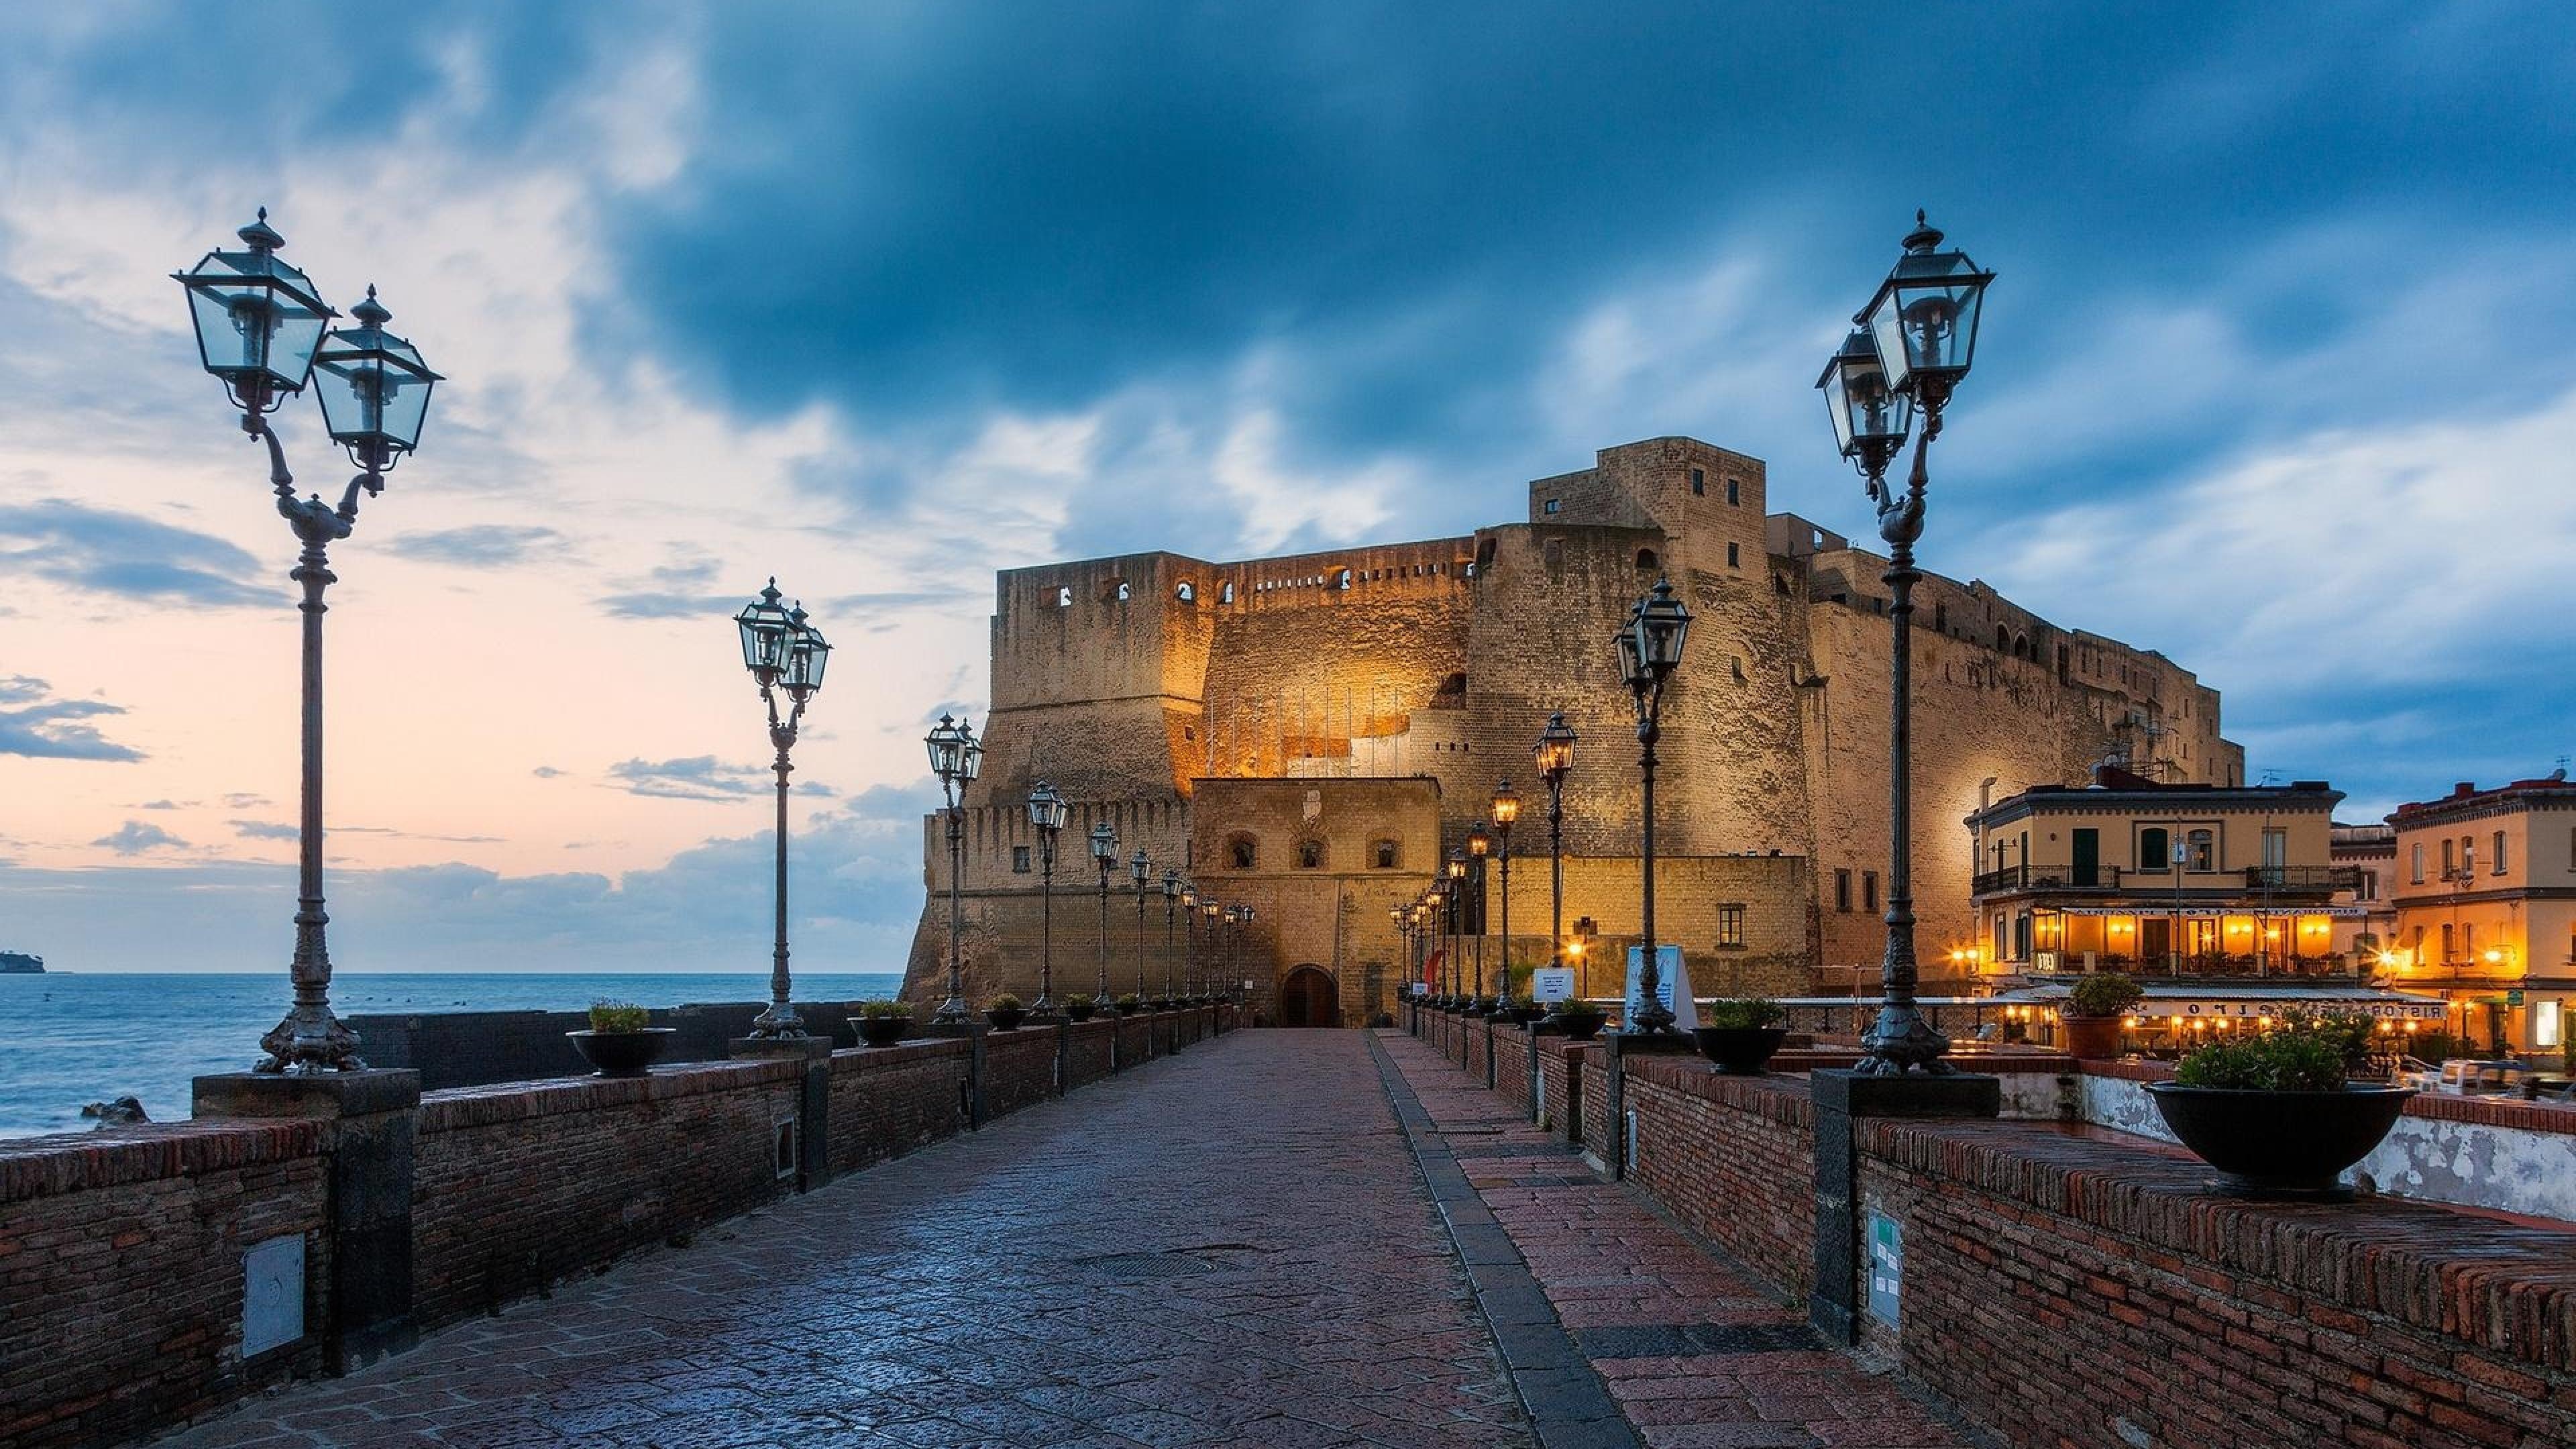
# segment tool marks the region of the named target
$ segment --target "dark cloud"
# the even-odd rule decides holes
[[[272,841],[297,841],[300,837],[300,828],[291,824],[237,819],[229,822],[239,837],[246,839]]]
[[[608,772],[611,782],[635,795],[700,801],[721,800],[753,794],[770,787],[774,778],[765,768],[721,762],[711,755],[650,762],[637,757],[612,765]]]
[[[534,777],[542,779],[551,779],[563,777],[567,772],[555,767],[542,765],[532,769],[531,773]]]
[[[610,595],[601,602],[611,616],[630,619],[729,618],[745,601],[726,596],[688,595],[663,592],[641,592]]]
[[[120,855],[133,856],[157,849],[178,849],[186,847],[187,842],[159,827],[135,820],[127,820],[117,831],[90,842],[95,846],[105,847]]]
[[[534,552],[558,561],[568,553],[566,536],[551,528],[501,525],[474,525],[457,528],[399,535],[387,543],[387,550],[402,557],[469,568],[497,568],[515,565]]]
[[[58,498],[0,507],[0,575],[19,574],[68,588],[120,597],[215,608],[264,606],[276,603],[282,594],[252,582],[263,566],[252,554],[223,539],[131,514],[92,507]]]
[[[27,676],[0,676],[0,755],[103,761],[136,761],[145,757],[138,751],[105,738],[89,719],[125,713],[121,707],[94,700],[70,700],[53,697],[47,681]],[[165,802],[137,808],[171,808]]]

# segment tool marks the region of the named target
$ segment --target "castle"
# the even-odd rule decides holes
[[[1225,979],[1274,1020],[1361,1023],[1392,1007],[1406,968],[1389,907],[1415,900],[1508,777],[1529,803],[1512,837],[1511,938],[1502,938],[1499,870],[1487,867],[1480,948],[1489,985],[1507,952],[1517,974],[1550,956],[1547,815],[1530,748],[1553,710],[1581,736],[1564,790],[1564,920],[1592,925],[1590,994],[1616,995],[1615,964],[1639,929],[1639,783],[1634,716],[1610,640],[1639,594],[1666,576],[1696,615],[1684,662],[1666,696],[1657,788],[1657,934],[1681,945],[1700,993],[1849,991],[1880,959],[1888,785],[1890,624],[1883,558],[1791,513],[1767,513],[1763,462],[1689,438],[1668,436],[1600,450],[1594,467],[1530,483],[1527,519],[1455,537],[1226,563],[1156,552],[1003,571],[998,576],[984,770],[965,798],[963,890],[969,990],[1035,996],[1039,966],[1039,846],[1024,801],[1041,777],[1073,803],[1056,863],[1052,937],[1055,993],[1092,993],[1103,966],[1112,991],[1205,979],[1223,955],[1153,892],[1141,910],[1125,862],[1138,848],[1215,899],[1256,908]],[[2161,655],[2042,620],[1984,585],[1927,574],[1915,590],[1914,859],[1918,937],[1928,975],[1975,935],[1968,902],[1974,847],[1962,820],[1987,800],[2032,784],[2082,780],[2102,760],[2172,782],[2242,783],[2242,749],[2220,737],[2219,696]],[[925,821],[926,906],[908,963],[907,996],[945,992],[947,824]],[[1103,934],[1099,878],[1083,837],[1105,819],[1119,842]],[[1934,555],[1970,552],[1974,539],[1934,535]]]

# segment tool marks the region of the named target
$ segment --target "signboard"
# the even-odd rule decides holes
[[[2252,999],[2198,999],[2149,996],[2131,1009],[2132,1014],[2148,1018],[2217,1019],[2221,1018],[2253,1021],[2265,1017],[2276,1017],[2288,1009],[2362,1015],[2375,1019],[2441,1021],[2447,1016],[2445,1003],[2436,999],[2390,1000],[2352,1000],[2327,997]]]
[[[1571,999],[1574,993],[1576,974],[1572,968],[1550,967],[1535,969],[1531,975],[1531,992],[1534,1001],[1540,1004],[1551,1004]]]
[[[1673,1013],[1675,1030],[1689,1033],[1697,1027],[1695,1006],[1680,948],[1677,944],[1658,947],[1658,978],[1657,1000]],[[1634,1021],[1643,1007],[1642,981],[1644,960],[1642,946],[1630,946],[1627,951],[1627,968],[1623,999],[1623,1021]]]
[[[1901,1223],[1885,1214],[1873,1212],[1868,1215],[1866,1239],[1868,1283],[1867,1306],[1871,1315],[1892,1328],[1899,1324],[1903,1251]]]
[[[1416,981],[1411,984],[1411,994],[1416,997],[1427,997],[1430,993],[1430,986],[1428,982]]]
[[[244,1251],[244,1278],[242,1356],[246,1359],[300,1340],[305,1336],[305,1241],[301,1233],[267,1239]]]
[[[2525,992],[2521,989],[2509,989],[2506,993],[2505,1002],[2508,1006],[2519,1007],[2525,1005]]]

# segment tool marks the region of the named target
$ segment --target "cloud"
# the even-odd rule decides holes
[[[613,617],[632,619],[666,619],[695,618],[726,621],[747,601],[716,595],[689,595],[661,592],[612,594],[600,601],[606,612]]]
[[[183,808],[179,803],[165,798],[143,803],[130,807],[144,810],[171,811]],[[190,807],[194,806],[196,802],[189,802]]]
[[[279,602],[282,593],[250,582],[263,567],[253,555],[224,539],[134,515],[53,498],[17,505],[0,504],[0,575],[16,573],[72,589],[118,597],[214,608],[267,606]]]
[[[555,767],[542,765],[532,769],[530,773],[536,778],[545,779],[551,779],[563,777],[567,772]]]
[[[724,800],[752,794],[771,787],[774,778],[767,769],[720,762],[713,755],[650,762],[636,757],[611,766],[608,773],[614,783],[629,793],[642,796],[699,801]]]
[[[296,841],[300,839],[299,827],[289,824],[237,819],[229,822],[238,836],[247,839],[270,841]]]
[[[0,676],[0,707],[0,718],[0,755],[103,761],[137,761],[145,758],[141,752],[106,739],[88,719],[125,713],[124,708],[93,700],[69,700],[52,697],[47,681],[28,676]],[[141,808],[171,808],[165,802]]]
[[[550,562],[563,563],[570,552],[565,534],[544,526],[472,525],[448,529],[398,535],[386,545],[389,552],[407,558],[468,568],[500,568],[516,565],[535,553],[544,553]]]
[[[184,849],[188,843],[159,827],[135,820],[128,820],[115,832],[91,842],[93,846],[105,847],[120,855],[130,856],[142,854],[155,849]]]

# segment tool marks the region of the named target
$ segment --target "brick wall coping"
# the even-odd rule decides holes
[[[904,1040],[885,1047],[862,1046],[834,1050],[829,1060],[834,1077],[911,1065],[930,1059],[969,1055],[971,1048],[967,1039],[960,1037],[929,1037]]]
[[[2405,1113],[2409,1117],[2466,1123],[2576,1137],[2576,1111],[2564,1106],[2528,1102],[2509,1097],[2471,1096],[2421,1091],[2406,1104]],[[2080,1063],[2083,1074],[2144,1083],[2171,1079],[2175,1073],[2174,1063],[2152,1060],[2087,1060]]]
[[[1813,1106],[1808,1079],[1802,1076],[1737,1076],[1722,1074],[1700,1059],[1674,1056],[1627,1057],[1626,1073],[1632,1080],[1648,1082],[1688,1096],[1758,1115],[1776,1123],[1812,1129]]]
[[[2343,1204],[2259,1203],[2212,1195],[2206,1165],[2131,1142],[2025,1122],[1926,1122],[1880,1118],[1860,1123],[1862,1151],[1938,1181],[1957,1182],[2150,1248],[2130,1254],[2153,1268],[2203,1281],[2213,1266],[2240,1277],[2228,1291],[2264,1298],[2263,1283],[2276,1287],[2280,1302],[2323,1330],[2367,1336],[2366,1310],[2492,1352],[2566,1371],[2576,1370],[2576,1234],[2384,1196]]]
[[[647,1076],[632,1078],[567,1078],[450,1089],[422,1094],[417,1131],[428,1133],[622,1107],[649,1101],[668,1101],[738,1089],[767,1081],[792,1082],[802,1077],[801,1061],[775,1058],[681,1064],[653,1069]]]
[[[321,1148],[322,1123],[299,1120],[265,1121],[183,1121],[49,1135],[0,1143],[0,1204],[111,1186],[216,1171],[312,1155]]]

